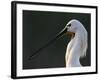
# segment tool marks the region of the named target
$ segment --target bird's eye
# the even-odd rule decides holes
[[[66,25],[69,27],[71,27],[71,24]]]

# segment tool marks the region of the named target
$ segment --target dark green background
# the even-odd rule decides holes
[[[47,47],[38,53],[37,54],[39,55],[37,55],[30,60],[29,61],[29,56],[31,55],[37,50],[43,46],[47,43],[58,33],[64,28],[67,23],[68,22],[72,19],[76,19],[80,21],[85,27],[88,32],[88,48],[86,57],[82,59],[80,59],[81,64],[84,66],[89,66],[91,65],[90,56],[90,35],[90,23],[91,25],[90,21],[91,19],[90,14],[76,13],[53,12],[35,11],[28,11],[24,10],[23,13],[23,69],[28,69],[45,68],[52,68],[61,67],[65,67],[65,59],[66,47],[70,39],[68,36],[64,36],[56,41],[52,44]]]

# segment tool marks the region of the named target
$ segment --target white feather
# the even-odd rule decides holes
[[[66,67],[76,67],[81,66],[79,59],[80,57],[84,57],[86,55],[87,47],[87,32],[82,23],[77,20],[73,19],[74,20],[69,21],[67,25],[65,26],[68,28],[68,32],[72,32],[76,34],[75,35],[68,44],[65,57],[66,65]],[[71,24],[71,26],[70,27],[66,26],[68,25]]]

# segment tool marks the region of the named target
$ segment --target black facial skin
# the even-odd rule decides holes
[[[69,27],[71,27],[71,24],[66,25]]]

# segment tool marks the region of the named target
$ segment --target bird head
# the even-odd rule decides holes
[[[68,23],[67,23],[65,27],[58,35],[58,36],[62,36],[66,34],[72,37],[74,37],[76,32],[83,30],[84,29],[80,29],[83,27],[84,28],[82,24],[82,23],[75,19],[70,20]]]
[[[69,21],[66,26],[67,30],[67,32],[74,33],[79,32],[77,31],[83,30],[81,29],[83,25],[81,24],[83,23],[79,23],[81,22],[75,19],[73,19]]]
[[[67,25],[66,24],[67,27],[67,31],[69,32],[73,32],[74,34],[77,30],[79,25],[79,22],[76,20],[72,20],[70,21],[69,21]]]

